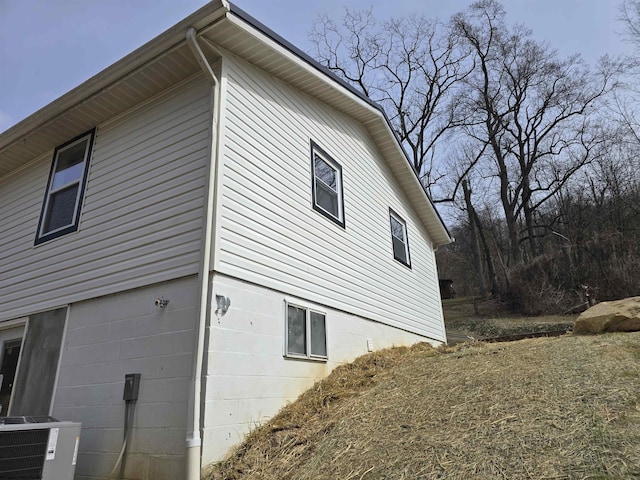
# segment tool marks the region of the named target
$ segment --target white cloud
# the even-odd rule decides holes
[[[7,114],[0,110],[0,133],[4,131],[10,127],[15,123],[12,117],[8,114]]]

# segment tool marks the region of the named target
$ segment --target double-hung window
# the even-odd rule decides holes
[[[287,303],[286,308],[286,356],[319,359],[327,359],[326,333],[326,318],[325,314],[308,308]]]
[[[35,245],[77,230],[84,192],[95,130],[93,130],[74,139],[55,149],[35,242]]]
[[[342,227],[345,225],[344,216],[343,198],[342,177],[342,168],[337,162],[313,142],[311,142],[312,175],[313,179],[312,186],[313,208]]]
[[[410,268],[409,246],[408,241],[406,222],[396,213],[390,209],[390,222],[392,243],[394,258]]]

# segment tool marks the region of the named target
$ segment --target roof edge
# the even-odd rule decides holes
[[[34,130],[108,87],[168,50],[184,42],[187,29],[193,27],[199,31],[214,23],[223,17],[236,18],[257,31],[305,63],[328,81],[345,90],[386,124],[386,129],[394,139],[399,152],[405,158],[407,168],[411,171],[430,208],[437,218],[442,228],[440,241],[434,243],[441,245],[451,243],[453,239],[427,191],[420,181],[418,175],[413,168],[409,157],[383,108],[359,90],[322,65],[313,58],[228,0],[213,0],[165,31],[71,90],[46,105],[0,134],[0,153],[7,147],[31,134]]]
[[[227,0],[214,0],[136,49],[111,65],[102,70],[82,83],[38,110],[6,130],[0,133],[0,152],[13,143],[28,135],[39,126],[49,121],[110,85],[184,40],[186,30],[193,26],[198,30],[226,15],[230,10],[230,6]]]
[[[234,4],[229,2],[230,9],[230,13],[268,37],[273,41],[299,58],[332,81],[335,82],[372,108],[381,116],[386,125],[388,132],[395,140],[398,148],[405,159],[408,167],[414,175],[415,179],[423,193],[433,212],[434,212],[443,228],[446,241],[442,242],[436,242],[437,247],[455,242],[429,194],[420,180],[418,174],[413,167],[409,157],[401,142],[393,128],[390,120],[382,106],[376,102],[359,90],[338,76],[332,71],[318,62],[309,55],[288,41],[255,18]]]

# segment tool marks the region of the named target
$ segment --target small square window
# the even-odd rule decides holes
[[[55,149],[51,168],[37,232],[35,244],[39,244],[77,230],[86,181],[95,130],[92,130]]]
[[[410,268],[410,261],[408,240],[406,223],[400,216],[390,209],[390,219],[391,235],[394,258]]]
[[[313,204],[313,208],[342,227],[345,225],[344,216],[342,178],[342,168],[337,162],[313,142],[311,142],[312,175],[313,179],[312,188]]]
[[[326,318],[324,313],[311,310],[307,308],[290,304],[287,304],[286,323],[286,356],[319,359],[327,359],[326,334]]]

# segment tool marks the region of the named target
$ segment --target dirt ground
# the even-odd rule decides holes
[[[503,305],[498,300],[490,300],[478,302],[472,297],[465,297],[443,300],[443,309],[448,340],[450,344],[454,344],[473,339],[529,333],[564,331],[571,329],[577,315],[561,315],[530,317],[514,316],[506,311]]]

